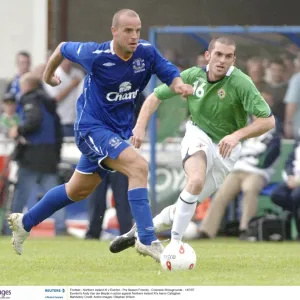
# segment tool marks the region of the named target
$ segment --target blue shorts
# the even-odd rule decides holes
[[[120,154],[125,149],[131,145],[128,142],[124,140],[117,134],[105,128],[98,127],[86,130],[75,130],[75,138],[77,146],[82,154],[78,163],[76,169],[79,173],[86,174],[92,174],[97,172],[102,179],[106,176],[107,172],[115,172],[107,167],[101,162],[108,157],[112,159],[116,159]]]

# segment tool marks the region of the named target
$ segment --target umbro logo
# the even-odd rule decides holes
[[[110,67],[115,65],[115,63],[109,62],[105,63],[102,65],[105,66]]]

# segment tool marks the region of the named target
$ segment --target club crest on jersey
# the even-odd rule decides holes
[[[217,93],[220,99],[224,99],[226,95],[226,94],[225,90],[221,88],[221,89],[218,90]]]
[[[114,137],[109,140],[109,145],[114,148],[116,148],[121,144],[121,140],[117,137]]]
[[[138,58],[134,60],[133,63],[133,67],[134,73],[137,73],[145,71],[145,66],[144,59],[140,58]]]
[[[132,87],[130,82],[124,82],[120,84],[119,88],[119,92],[121,93],[131,90],[131,86]]]

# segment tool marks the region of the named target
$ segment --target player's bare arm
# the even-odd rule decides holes
[[[275,127],[275,120],[274,116],[269,116],[271,117],[263,118],[256,118],[252,123],[245,127],[238,130],[231,134],[226,136],[222,139],[220,140],[219,145],[219,150],[222,157],[229,157],[231,153],[233,148],[242,140],[250,138],[259,136]]]
[[[57,46],[57,47],[54,52],[49,59],[46,66],[43,77],[45,82],[53,87],[59,85],[61,81],[60,82],[60,78],[54,74],[55,71],[59,65],[60,65],[64,58],[62,55],[60,50],[62,45],[65,43],[63,42]]]
[[[131,140],[134,147],[136,148],[140,148],[145,136],[146,129],[152,114],[156,111],[158,107],[161,102],[155,95],[153,92],[152,94],[148,96],[143,105],[138,118],[136,125],[133,130],[133,135]]]
[[[171,89],[177,94],[179,94],[184,97],[188,96],[193,94],[194,91],[192,86],[189,84],[185,84],[181,78],[180,77],[176,77],[172,82],[172,83],[170,86]]]

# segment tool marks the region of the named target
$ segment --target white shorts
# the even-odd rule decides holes
[[[201,150],[206,153],[207,161],[206,180],[202,191],[199,196],[198,201],[200,202],[204,201],[207,197],[211,196],[221,185],[228,174],[232,171],[234,166],[236,162],[239,158],[242,146],[240,142],[232,151],[230,157],[224,159],[220,154],[218,145],[214,143],[208,135],[191,121],[188,121],[186,125],[186,130],[185,135],[181,143],[181,155],[183,163],[189,156]]]

